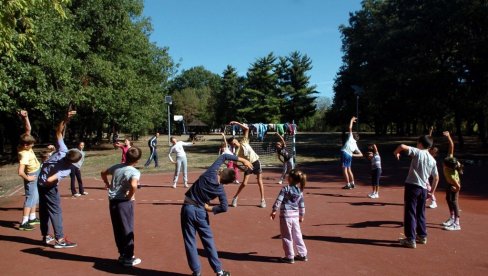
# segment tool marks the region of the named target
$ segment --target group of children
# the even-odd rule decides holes
[[[427,244],[427,237],[425,213],[426,201],[431,198],[430,208],[436,208],[437,206],[434,194],[439,181],[437,165],[435,158],[438,152],[438,148],[433,148],[432,129],[430,135],[423,135],[418,138],[416,147],[411,147],[401,144],[393,153],[399,161],[401,152],[406,152],[411,159],[411,165],[405,182],[404,203],[404,238],[400,240],[401,245],[410,248],[416,248],[416,244]],[[444,130],[443,134],[448,140],[449,146],[448,155],[443,161],[443,173],[448,186],[446,190],[446,200],[449,208],[450,216],[443,224],[445,230],[452,231],[461,230],[459,218],[459,211],[458,198],[461,185],[459,176],[462,172],[462,165],[454,156],[454,144],[449,132]],[[352,116],[349,126],[349,135],[341,150],[341,158],[342,168],[346,184],[342,189],[354,189],[355,185],[351,165],[353,157],[359,157],[363,156],[357,145],[358,136],[351,130],[357,118]],[[371,173],[372,191],[367,197],[374,198],[379,198],[379,181],[382,173],[380,156],[376,144],[371,144],[368,148],[367,158],[371,161]]]

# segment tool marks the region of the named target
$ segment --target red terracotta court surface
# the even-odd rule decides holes
[[[356,167],[357,189],[342,191],[343,182],[337,165],[319,165],[300,168],[310,175],[305,197],[306,214],[302,229],[309,254],[309,261],[292,264],[279,263],[278,259],[284,255],[279,236],[279,222],[270,220],[269,215],[280,186],[276,183],[279,176],[279,170],[264,170],[264,181],[268,207],[264,209],[258,208],[259,193],[254,176],[239,198],[239,205],[225,213],[210,217],[216,243],[224,269],[236,275],[488,275],[488,210],[487,193],[481,194],[471,187],[468,193],[460,193],[462,231],[451,232],[443,230],[440,224],[449,216],[442,189],[437,194],[439,208],[427,209],[428,241],[427,245],[418,245],[416,250],[399,247],[397,240],[403,231],[403,193],[402,182],[406,174],[406,168],[392,166],[384,168],[385,173],[379,199],[370,199],[365,196],[370,192],[368,166],[366,162],[359,162]],[[180,226],[180,210],[185,190],[180,184],[177,189],[170,188],[171,174],[147,174],[143,173],[141,181],[143,188],[136,193],[135,242],[135,255],[143,260],[136,268],[122,268],[115,262],[118,256],[110,223],[107,196],[100,178],[85,178],[87,195],[80,198],[71,198],[68,181],[63,181],[60,185],[65,233],[68,239],[78,243],[78,247],[69,249],[56,249],[42,245],[38,226],[34,231],[24,232],[16,229],[21,213],[23,198],[22,189],[11,196],[0,198],[0,259],[1,275],[103,275],[110,274],[133,275],[191,275],[187,264]],[[480,185],[486,185],[482,180],[482,168],[466,168],[466,174],[472,173],[470,179]],[[202,275],[214,275],[201,249]],[[226,187],[229,200],[237,189],[237,185],[231,184]],[[203,170],[190,172],[190,180],[195,180]]]

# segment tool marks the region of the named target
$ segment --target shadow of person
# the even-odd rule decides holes
[[[0,227],[16,229],[18,228],[19,222],[17,221],[8,221],[0,220]]]
[[[380,240],[360,238],[352,238],[333,236],[313,236],[303,235],[303,238],[307,240],[314,240],[321,241],[338,243],[359,244],[370,245],[374,246],[397,247],[401,247],[401,246],[397,241],[393,240]]]
[[[137,267],[124,267],[119,264],[116,259],[111,259],[80,255],[58,251],[53,251],[45,250],[42,248],[30,248],[21,250],[22,252],[36,255],[52,259],[64,260],[69,261],[84,262],[93,263],[93,268],[102,271],[113,274],[136,275],[177,275],[187,275],[183,274],[174,272],[158,271],[150,269],[146,269]]]
[[[219,258],[237,261],[243,261],[262,262],[266,262],[273,263],[280,262],[280,258],[276,257],[266,256],[255,255],[257,254],[257,252],[239,253],[234,252],[218,251],[218,254]],[[203,257],[206,257],[206,254],[203,249],[198,249],[198,254]]]
[[[19,236],[12,236],[0,235],[0,241],[7,241],[25,244],[29,244],[39,246],[39,245],[43,245],[42,241],[39,239],[40,240],[32,239],[27,237]]]

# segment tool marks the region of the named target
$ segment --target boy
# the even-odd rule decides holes
[[[85,156],[85,152],[83,150],[85,145],[84,142],[79,142],[78,147],[72,150],[74,150],[79,151],[82,157],[81,158],[77,163],[74,163],[71,169],[70,177],[71,181],[71,188],[72,196],[75,197],[79,197],[82,195],[88,195],[88,192],[85,192],[84,189],[81,176],[81,171],[80,171],[82,164],[83,166]],[[79,189],[79,193],[77,193],[75,185],[75,176],[78,183]]]
[[[432,145],[432,138],[427,135],[423,135],[418,138],[417,143],[417,147],[410,147],[402,144],[398,146],[394,153],[395,157],[399,160],[401,152],[405,151],[412,159],[408,175],[405,181],[404,202],[404,226],[405,238],[400,240],[401,245],[408,248],[416,248],[416,243],[423,244],[427,244],[427,234],[425,214],[425,205],[427,194],[427,185],[432,175],[432,186],[437,186],[439,178],[435,159],[431,155],[428,150]]]
[[[144,166],[146,168],[149,166],[152,161],[153,159],[155,163],[155,167],[159,167],[158,163],[157,146],[157,138],[159,137],[159,133],[157,131],[154,136],[148,141],[148,145],[150,149],[150,155],[147,161]]]
[[[231,207],[237,207],[238,196],[248,183],[251,174],[256,174],[258,185],[260,191],[261,197],[261,201],[259,207],[264,208],[266,207],[266,204],[264,196],[264,189],[263,185],[261,164],[259,160],[259,157],[254,151],[250,145],[248,136],[249,134],[249,127],[235,121],[231,121],[229,125],[236,125],[240,127],[243,131],[243,137],[240,142],[234,138],[231,143],[232,146],[238,148],[237,156],[245,159],[252,163],[253,169],[246,169],[244,172],[244,178],[232,200]]]
[[[186,154],[184,150],[184,146],[190,146],[194,144],[192,142],[188,142],[178,141],[174,136],[170,140],[173,146],[170,148],[168,156],[171,163],[175,164],[175,171],[174,175],[172,188],[176,188],[177,183],[181,167],[183,167],[183,173],[184,187],[188,188],[188,183],[187,162],[187,158]],[[171,155],[174,151],[176,154],[176,161],[174,161]]]
[[[209,223],[208,212],[212,212],[215,214],[228,211],[227,198],[223,185],[231,183],[235,180],[235,172],[231,169],[227,168],[222,170],[218,170],[226,160],[238,161],[244,164],[247,168],[252,169],[252,164],[246,159],[234,155],[224,154],[219,157],[205,173],[201,175],[185,194],[185,199],[181,211],[181,225],[187,258],[188,264],[194,275],[200,275],[201,268],[197,249],[196,232],[198,232],[211,267],[215,271],[217,275],[230,275],[228,271],[223,271],[214,242],[212,232]],[[216,198],[218,196],[220,204],[214,207],[209,206],[210,201]]]
[[[79,151],[73,150],[68,150],[63,140],[63,136],[64,130],[70,118],[76,114],[76,111],[70,111],[66,116],[59,124],[56,130],[57,147],[57,151],[50,156],[42,165],[38,179],[39,201],[39,209],[41,233],[43,237],[43,241],[47,244],[53,241],[52,237],[48,234],[48,225],[50,221],[54,230],[55,240],[54,248],[58,249],[75,247],[77,244],[69,241],[64,237],[62,221],[62,213],[60,196],[58,190],[58,184],[61,179],[68,176],[71,172],[71,166],[80,160],[82,156]]]
[[[101,176],[108,191],[110,215],[116,244],[119,254],[118,262],[127,267],[135,266],[141,263],[141,259],[134,257],[134,197],[140,178],[140,172],[134,167],[137,163],[141,156],[141,150],[137,147],[130,147],[126,154],[126,163],[115,165],[101,172]],[[112,175],[111,183],[109,185],[108,175]]]
[[[18,113],[22,118],[25,130],[24,134],[21,135],[20,140],[20,144],[18,148],[19,165],[18,170],[18,175],[24,180],[25,197],[22,220],[18,229],[24,231],[29,231],[34,229],[34,225],[40,222],[36,217],[36,205],[38,204],[39,198],[37,186],[37,177],[39,173],[40,164],[32,148],[34,147],[35,139],[31,134],[31,127],[27,111],[23,110]]]
[[[347,139],[341,150],[341,157],[342,169],[345,180],[347,184],[342,189],[355,189],[354,176],[351,168],[352,162],[352,157],[357,157],[359,158],[364,156],[359,149],[356,141],[359,140],[359,136],[357,133],[353,133],[353,125],[357,120],[357,118],[353,116],[350,121],[349,128],[349,134]]]

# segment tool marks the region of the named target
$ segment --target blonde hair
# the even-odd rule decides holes
[[[296,169],[294,169],[290,171],[289,176],[291,179],[291,184],[293,185],[300,184],[300,190],[303,191],[306,185],[307,181],[307,175],[301,171]]]

